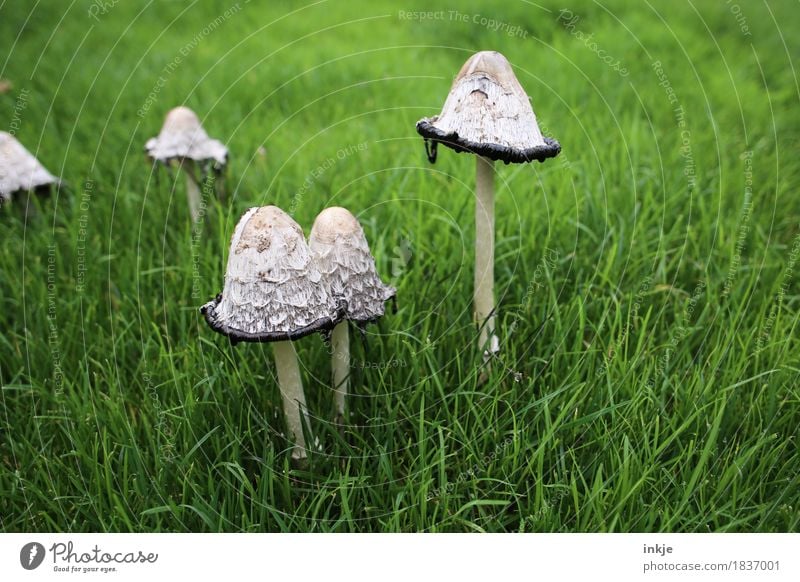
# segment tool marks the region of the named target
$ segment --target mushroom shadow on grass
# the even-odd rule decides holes
[[[10,133],[0,131],[0,205],[10,202],[16,193],[23,192],[48,192],[53,186],[60,187],[61,181],[46,170],[42,164]],[[26,215],[28,210],[26,206]]]
[[[289,439],[293,443],[292,460],[297,461],[307,458],[307,450],[303,427],[308,418],[300,371],[293,342],[312,333],[331,329],[344,317],[344,306],[328,292],[327,287],[321,283],[321,277],[299,225],[275,205],[249,209],[240,220],[232,237],[225,277],[223,292],[200,309],[211,329],[229,337],[232,342],[272,342],[279,384]]]
[[[182,106],[171,110],[167,115],[159,135],[147,141],[145,147],[147,154],[153,161],[161,163],[167,167],[176,166],[186,174],[186,183],[188,203],[193,222],[198,221],[201,215],[201,199],[200,184],[205,183],[208,175],[213,173],[215,180],[220,180],[228,158],[228,150],[220,141],[210,138],[203,128],[197,115],[189,108]]]
[[[479,347],[484,350],[484,360],[499,352],[499,340],[495,334],[494,274],[494,161],[499,160],[507,163],[524,163],[536,160],[541,161],[555,156],[562,150],[558,142],[542,135],[529,99],[518,81],[508,60],[498,52],[484,51],[475,54],[464,64],[456,77],[440,114],[417,122],[416,129],[425,139],[429,162],[435,163],[439,143],[459,152],[468,152],[476,155],[476,222],[474,290],[473,302],[474,318],[480,329]]]
[[[332,378],[335,394],[337,412],[340,423],[344,421],[346,408],[345,402],[349,387],[350,359],[348,320],[364,329],[367,324],[376,321],[384,315],[386,301],[396,298],[396,289],[383,283],[377,273],[363,229],[352,213],[342,207],[331,207],[322,211],[316,218],[309,237],[309,246],[323,278],[323,282],[333,296],[342,297],[346,306],[346,319],[335,326],[331,337],[332,355]]]

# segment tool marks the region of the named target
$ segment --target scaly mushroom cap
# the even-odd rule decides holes
[[[198,117],[191,109],[181,106],[173,109],[167,114],[164,124],[158,136],[147,141],[145,148],[148,155],[153,159],[166,164],[172,160],[190,159],[199,162],[213,160],[217,168],[223,168],[227,162],[228,150],[220,141],[210,138],[201,125]]]
[[[383,283],[376,272],[375,263],[362,228],[357,219],[346,209],[339,207],[331,207],[322,211],[315,220],[309,239],[309,246],[323,278],[324,283],[332,295],[344,297],[347,307],[347,319],[362,324],[374,321],[383,316],[385,309],[384,303],[396,296],[396,289]]]
[[[435,162],[435,144],[441,143],[459,152],[465,151],[508,163],[519,163],[545,159],[556,156],[561,150],[558,142],[542,135],[529,99],[516,77],[509,62],[502,54],[492,51],[484,51],[475,54],[464,64],[454,82],[440,114],[434,117],[421,119],[416,126],[418,133],[434,142],[434,150],[428,157]]]
[[[9,133],[0,131],[0,202],[9,200],[14,192],[32,190],[39,187],[59,183],[58,179],[47,171],[36,158]]]
[[[321,283],[321,276],[298,224],[282,210],[274,206],[249,209],[240,220],[232,237],[223,292],[215,299],[202,307],[201,311],[212,328],[236,341],[270,342],[297,339],[317,331],[331,329],[344,316],[344,305],[329,293],[326,286]]]

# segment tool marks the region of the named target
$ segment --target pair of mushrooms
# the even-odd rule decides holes
[[[188,203],[193,223],[197,222],[202,215],[200,184],[204,184],[208,174],[212,171],[218,176],[226,167],[228,156],[228,150],[220,141],[210,138],[203,128],[197,115],[189,107],[182,106],[169,110],[159,135],[147,141],[145,147],[148,156],[155,162],[159,162],[168,168],[175,166],[185,172]]]
[[[479,344],[486,360],[499,351],[499,340],[495,333],[494,277],[494,161],[501,160],[506,163],[526,163],[536,160],[541,161],[558,155],[561,149],[558,142],[542,135],[529,99],[516,77],[508,60],[498,52],[484,51],[475,54],[464,64],[456,77],[440,114],[434,117],[421,119],[416,125],[417,132],[425,138],[428,158],[431,163],[436,162],[437,144],[442,144],[458,152],[469,152],[477,155],[476,180],[476,225],[474,291],[474,318],[480,329]]]
[[[10,133],[0,131],[0,204],[10,201],[15,193],[19,192],[32,191],[59,184],[60,180],[47,171],[41,163]]]
[[[316,218],[307,245],[301,227],[287,214],[273,205],[251,209],[242,216],[232,236],[223,291],[200,309],[212,329],[228,337],[233,342],[273,342],[278,379],[289,436],[293,443],[292,457],[296,462],[308,457],[303,427],[307,412],[300,371],[294,347],[291,342],[316,332],[332,332],[332,372],[338,415],[344,416],[350,366],[348,320],[362,326],[383,316],[386,301],[394,298],[397,291],[380,280],[362,228],[355,217],[344,208],[334,207],[326,209]]]

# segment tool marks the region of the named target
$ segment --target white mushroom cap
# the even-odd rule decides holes
[[[500,52],[484,51],[475,54],[463,65],[454,82],[440,114],[430,118],[424,118],[417,123],[417,132],[436,143],[441,143],[459,152],[466,151],[495,160],[502,160],[506,162],[526,162],[554,157],[561,151],[558,142],[542,135],[528,96],[518,81],[508,60]],[[435,161],[435,153],[430,156]]]
[[[384,303],[396,296],[396,289],[383,283],[376,272],[375,263],[362,228],[357,219],[346,209],[339,207],[331,207],[322,211],[315,220],[309,239],[309,245],[325,283],[332,295],[344,297],[347,307],[347,319],[360,323],[365,323],[376,320],[384,315],[385,307]]]
[[[145,147],[148,155],[155,160],[166,163],[173,159],[188,159],[200,162],[214,160],[216,167],[223,167],[227,163],[228,150],[220,141],[210,138],[203,128],[197,115],[189,108],[182,106],[172,109],[167,115],[162,128],[158,136],[147,141]]]
[[[14,192],[32,190],[38,187],[59,183],[58,179],[47,171],[41,164],[13,135],[6,132],[0,131],[0,202],[9,200]]]
[[[314,332],[332,328],[342,317],[344,309],[321,282],[321,277],[299,225],[282,210],[274,206],[249,209],[240,220],[232,237],[223,290],[222,294],[201,309],[212,328],[236,341],[280,341],[297,339]]]

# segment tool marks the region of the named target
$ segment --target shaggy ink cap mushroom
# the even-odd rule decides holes
[[[178,165],[186,175],[187,199],[193,222],[198,221],[203,214],[200,188],[200,184],[204,182],[211,168],[217,175],[221,174],[227,162],[228,150],[220,141],[210,138],[203,128],[197,115],[189,108],[183,106],[172,109],[167,115],[161,131],[158,136],[147,141],[145,147],[147,153],[150,158],[168,167]],[[200,176],[196,175],[194,167],[199,166]]]
[[[321,275],[298,224],[287,214],[274,205],[248,210],[240,220],[232,237],[223,291],[216,299],[203,306],[201,310],[212,329],[227,336],[233,341],[266,342],[295,340],[318,331],[330,330],[345,315],[343,302],[333,296],[321,282]]]
[[[557,155],[561,149],[558,142],[542,135],[528,97],[519,83],[508,60],[498,52],[484,51],[475,54],[467,60],[456,77],[440,114],[417,122],[416,129],[424,137],[429,161],[435,163],[438,143],[442,143],[458,152],[469,152],[476,155],[476,228],[474,288],[473,300],[474,317],[480,328],[479,345],[484,347],[484,357],[486,361],[499,351],[499,338],[495,335],[494,270],[494,162],[500,160],[506,163],[522,163],[536,160],[541,161]]]
[[[517,79],[509,62],[501,53],[493,51],[483,51],[475,54],[467,60],[456,77],[440,114],[417,122],[416,129],[427,140],[433,142],[428,151],[429,160],[435,163],[437,142],[460,152],[469,152],[494,160],[501,160],[506,163],[524,163],[536,160],[541,161],[557,155],[561,149],[560,144],[555,140],[542,135],[529,98]]]
[[[316,218],[309,237],[309,245],[324,282],[332,295],[342,297],[346,304],[346,319],[362,325],[375,321],[384,315],[386,302],[395,298],[396,289],[383,283],[376,271],[375,260],[371,254],[368,243],[361,225],[352,213],[342,207],[331,207],[322,211]]]
[[[346,319],[357,324],[363,333],[367,324],[384,316],[386,300],[395,299],[396,289],[383,283],[377,273],[375,263],[362,228],[357,219],[346,209],[339,207],[330,207],[321,212],[316,219],[309,238],[309,246],[322,276],[323,283],[332,295],[342,297],[346,306]],[[342,321],[335,326],[330,336],[332,361],[331,366],[333,384],[339,423],[344,421],[346,410],[346,397],[349,390],[350,360],[348,321]]]
[[[38,160],[10,133],[0,131],[0,203],[10,200],[14,193],[20,191],[30,191],[45,186],[58,185],[60,181],[46,170]]]
[[[191,160],[197,162],[213,162],[215,169],[222,169],[227,164],[228,150],[220,141],[210,138],[203,128],[197,115],[189,107],[181,106],[169,111],[166,117],[159,135],[147,141],[145,147],[147,153],[152,159],[167,164],[171,161]]]

